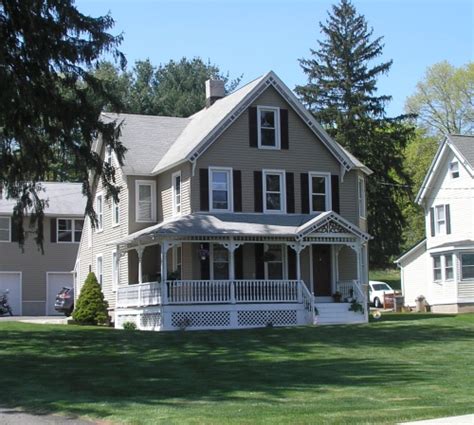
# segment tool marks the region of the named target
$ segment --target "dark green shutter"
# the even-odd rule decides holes
[[[235,212],[242,212],[242,190],[241,175],[241,171],[239,170],[233,170],[233,199],[234,197],[233,207]]]
[[[289,150],[289,140],[288,119],[288,110],[284,109],[280,109],[280,129],[281,145],[281,149]]]
[[[451,234],[451,228],[450,211],[450,206],[451,205],[447,204],[445,206],[446,225],[446,232],[447,234]]]
[[[50,240],[52,243],[56,243],[57,241],[57,228],[56,224],[57,220],[56,218],[51,218],[50,221]]]
[[[435,236],[435,221],[434,212],[434,208],[430,208],[430,219],[431,235],[432,237]]]
[[[12,217],[10,221],[11,229],[11,242],[17,242],[19,241],[18,226],[13,217]]]
[[[258,143],[258,135],[257,114],[257,108],[253,107],[249,107],[251,108],[248,108],[249,120],[249,146],[252,147],[257,147]]]
[[[339,187],[339,177],[336,175],[331,175],[331,189],[332,207],[331,209],[335,212],[339,214],[340,212],[340,208]]]
[[[255,212],[263,212],[262,187],[262,172],[260,171],[254,171],[254,208]]]
[[[286,203],[287,213],[295,213],[295,205],[294,184],[294,173],[288,172],[286,172]]]
[[[301,173],[300,177],[301,189],[301,207],[302,211],[300,211],[304,214],[308,214],[310,210],[309,209],[309,190],[308,173]]]
[[[207,168],[202,168],[199,170],[200,199],[200,210],[203,211],[209,211],[209,173]]]

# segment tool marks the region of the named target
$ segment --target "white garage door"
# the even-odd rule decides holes
[[[21,281],[21,272],[0,272],[0,292],[5,292],[8,288],[9,292],[7,296],[14,315],[21,315],[22,296]]]
[[[49,272],[47,275],[47,315],[58,315],[62,314],[55,311],[54,306],[55,300],[57,295],[63,287],[73,287],[73,274],[68,272],[60,273],[55,273]]]

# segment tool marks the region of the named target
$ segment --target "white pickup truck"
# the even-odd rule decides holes
[[[384,298],[384,294],[394,294],[395,292],[387,283],[379,281],[369,281],[369,296],[370,302],[374,307],[378,308],[382,307]]]

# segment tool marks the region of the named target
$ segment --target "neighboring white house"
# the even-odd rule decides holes
[[[474,312],[474,136],[448,135],[440,145],[415,201],[424,208],[425,218],[426,238],[395,261],[401,269],[402,287],[406,305],[414,306],[416,297],[423,295],[431,306],[433,311],[450,313],[463,312]]]

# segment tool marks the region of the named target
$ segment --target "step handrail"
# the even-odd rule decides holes
[[[311,324],[314,324],[315,318],[315,308],[314,295],[308,288],[303,280],[300,280],[299,283],[301,288],[303,305],[305,310],[309,313],[311,321]]]

